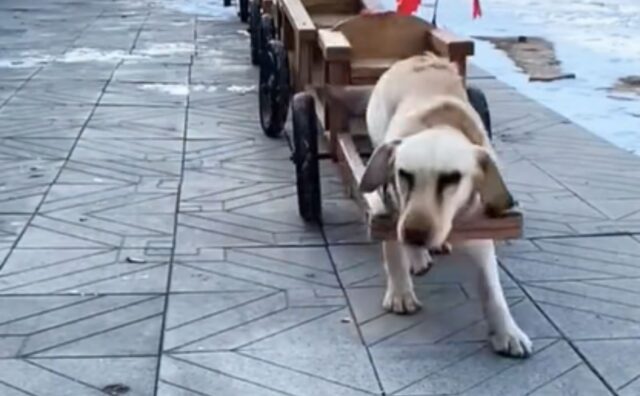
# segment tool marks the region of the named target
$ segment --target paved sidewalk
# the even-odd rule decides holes
[[[125,0],[3,0],[0,9],[0,396],[73,396],[110,395],[143,396],[392,395],[639,395],[640,383],[640,159],[620,151],[474,68],[472,81],[487,91],[493,112],[497,145],[504,161],[510,186],[526,209],[526,238],[500,247],[503,282],[516,319],[535,341],[536,354],[524,362],[494,356],[485,343],[486,329],[471,280],[454,255],[416,282],[425,310],[412,317],[385,315],[380,306],[384,283],[377,246],[368,243],[355,206],[343,197],[335,168],[323,168],[326,225],[322,230],[304,225],[297,215],[292,167],[284,141],[264,139],[257,125],[256,72],[248,60],[248,40],[237,18],[193,16],[163,7],[163,1]]]

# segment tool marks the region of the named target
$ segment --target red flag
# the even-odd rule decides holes
[[[396,0],[397,6],[397,13],[398,13],[402,15],[411,15],[417,10],[420,3],[420,0]]]
[[[397,13],[404,15],[411,15],[416,12],[420,4],[420,0],[396,0],[397,6]],[[480,3],[480,0],[473,0],[473,9],[472,14],[474,19],[478,18],[482,16],[482,11]]]
[[[482,16],[482,12],[480,2],[480,0],[473,0],[473,17],[474,19],[478,18]]]

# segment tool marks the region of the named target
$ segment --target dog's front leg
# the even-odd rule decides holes
[[[518,326],[511,314],[500,283],[494,243],[490,240],[476,240],[465,243],[466,250],[469,254],[469,258],[478,269],[480,294],[486,319],[488,323],[490,340],[493,348],[498,354],[514,357],[526,357],[532,352],[532,344],[529,338]]]
[[[385,270],[387,275],[387,289],[383,301],[383,306],[387,311],[391,311],[398,314],[411,314],[419,310],[421,305],[415,294],[410,273],[411,265],[411,260],[410,253],[399,241],[384,241],[382,244]]]

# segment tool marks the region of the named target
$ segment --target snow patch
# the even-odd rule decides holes
[[[167,94],[179,96],[185,96],[192,92],[217,92],[217,87],[213,85],[196,84],[190,86],[186,84],[159,84],[142,84],[138,85],[139,89],[154,91]]]
[[[251,92],[255,92],[256,90],[256,85],[246,86],[233,85],[228,87],[227,86],[227,91],[230,92],[244,94]]]

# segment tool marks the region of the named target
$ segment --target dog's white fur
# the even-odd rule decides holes
[[[393,189],[398,217],[398,241],[385,241],[382,245],[387,277],[387,288],[383,301],[384,308],[395,313],[415,313],[421,306],[415,294],[411,274],[425,273],[431,261],[426,249],[444,246],[454,218],[476,211],[483,205],[492,211],[508,209],[513,203],[498,171],[496,156],[480,118],[468,101],[464,84],[452,63],[427,53],[395,63],[381,78],[367,97],[366,115],[368,132],[375,149],[369,161],[360,186],[363,193],[371,193],[384,186]],[[467,251],[470,262],[478,269],[480,293],[486,318],[489,326],[491,344],[498,353],[519,357],[529,356],[533,344],[512,318],[500,284],[493,240],[473,240],[462,243],[455,248]],[[353,108],[358,99],[343,97],[343,103]],[[438,188],[443,175],[449,175],[449,182]],[[412,175],[411,181],[400,175],[401,171]],[[411,234],[415,236],[409,241],[404,237]]]

